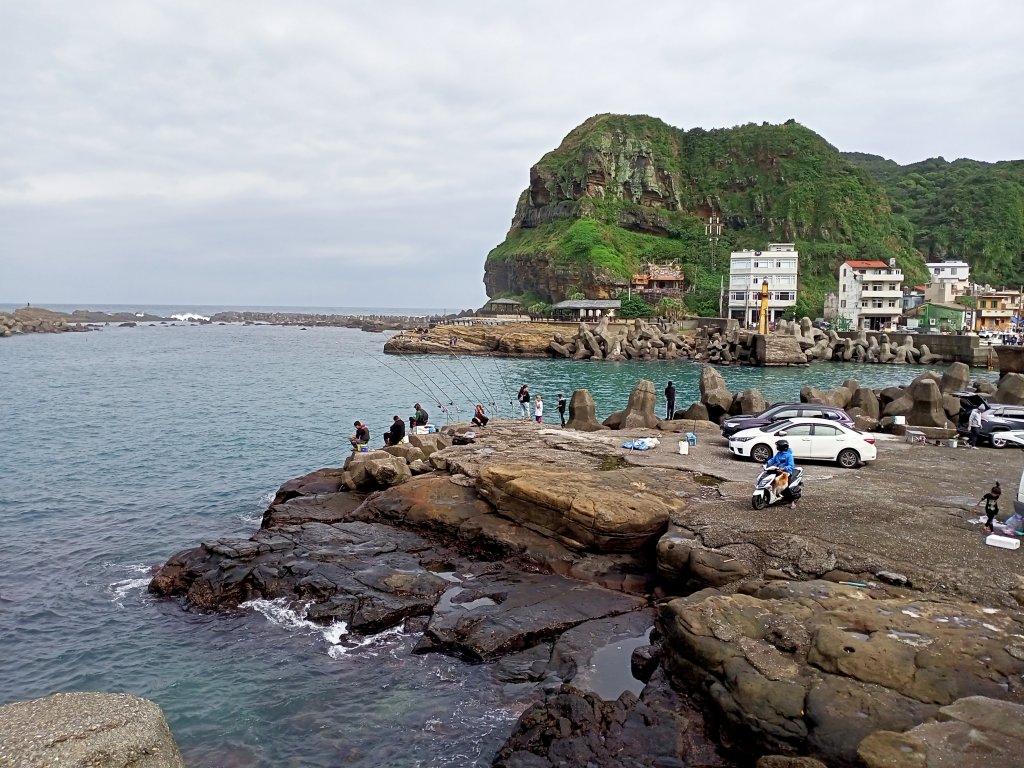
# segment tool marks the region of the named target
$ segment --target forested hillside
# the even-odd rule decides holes
[[[650,116],[605,115],[589,118],[531,168],[529,188],[521,194],[508,235],[487,257],[484,278],[489,297],[515,296],[529,303],[558,301],[580,292],[592,298],[616,296],[631,274],[647,260],[680,262],[697,289],[686,298],[690,311],[711,315],[717,310],[719,281],[728,274],[728,252],[742,248],[761,248],[770,242],[795,242],[801,254],[799,314],[820,315],[825,292],[835,289],[837,266],[847,258],[898,260],[910,284],[926,279],[923,254],[960,255],[949,246],[958,242],[945,234],[964,229],[953,222],[971,222],[971,234],[962,247],[974,247],[1000,221],[1000,247],[986,246],[985,269],[1007,276],[1020,260],[1019,234],[1022,216],[1017,212],[1013,231],[1014,205],[1020,207],[1019,182],[987,176],[982,181],[966,173],[959,184],[930,182],[926,173],[908,183],[933,190],[928,201],[908,186],[907,169],[873,156],[841,153],[813,131],[791,120],[782,125],[752,124],[726,129],[678,129]],[[711,214],[720,215],[725,225],[714,255],[705,233],[705,222]],[[981,166],[981,170],[1004,167],[1019,174],[1019,162]],[[989,199],[985,206],[974,204],[979,196]],[[1006,193],[1017,189],[1015,204]],[[922,205],[930,215],[917,216]],[[983,231],[977,221],[992,224]]]

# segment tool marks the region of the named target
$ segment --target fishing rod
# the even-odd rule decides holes
[[[492,360],[501,380],[505,395],[509,397],[510,412],[514,417],[514,412],[512,409],[513,401],[510,394],[511,391],[504,376],[501,368],[498,364],[496,358],[492,358]]]
[[[475,402],[475,399],[472,394],[468,393],[461,385],[458,381],[452,379],[445,370],[440,367],[433,359],[430,359],[431,364],[450,382],[455,386],[468,401]],[[460,411],[456,408],[457,413]]]
[[[496,401],[486,382],[479,373],[470,355],[466,355],[461,356],[455,355],[472,380],[473,374],[466,365],[465,358],[468,356],[473,369],[476,373],[476,380],[478,380],[482,388],[481,392],[485,392],[488,398],[490,398],[489,403],[493,413],[497,406]]]
[[[427,384],[422,374],[410,363],[410,367],[419,375],[423,386],[430,397],[437,405],[441,412],[446,414],[446,418],[449,411]],[[374,358],[381,364],[393,372],[414,387],[415,390],[421,387],[396,369],[383,361],[381,358]],[[441,389],[441,393],[446,397],[448,396]],[[448,405],[453,405],[450,401]]]
[[[427,383],[428,379],[434,387],[448,400],[448,406],[455,406],[454,401],[443,388],[423,372],[419,367],[414,364],[409,356],[399,352],[398,354],[403,357],[412,370],[415,371],[422,381],[424,386],[446,418],[446,422],[450,420],[450,411],[433,392]]]

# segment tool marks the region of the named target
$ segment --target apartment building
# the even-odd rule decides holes
[[[902,284],[904,277],[901,270],[897,265],[894,258],[887,263],[879,260],[848,260],[841,265],[839,270],[838,313],[848,320],[851,329],[881,330],[896,324],[903,311],[903,295]]]
[[[771,243],[763,251],[747,250],[732,252],[730,256],[730,273],[728,293],[728,317],[739,320],[744,328],[758,325],[761,301],[762,283],[768,282],[768,321],[773,322],[781,318],[784,312],[796,304],[798,277],[798,263],[799,255],[792,243]]]

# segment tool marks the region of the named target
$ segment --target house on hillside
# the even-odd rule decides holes
[[[772,243],[763,251],[745,250],[731,253],[728,298],[728,317],[739,320],[742,328],[758,325],[763,282],[768,282],[768,322],[775,322],[789,309],[796,305],[799,255],[792,243]]]
[[[977,297],[977,304],[975,310],[974,330],[1011,330],[1015,322],[1019,322],[1022,292],[1010,290],[981,292]]]
[[[556,320],[569,321],[591,321],[598,320],[603,317],[615,317],[621,306],[621,302],[617,300],[585,300],[566,300],[553,305],[551,309],[551,317]]]
[[[970,268],[966,261],[940,261],[936,262],[929,262],[927,266],[929,273],[929,287],[943,284],[947,287],[948,293],[954,297],[963,294],[968,291],[970,284]]]
[[[685,277],[681,266],[674,264],[660,264],[648,263],[642,271],[633,275],[630,284],[631,291],[640,294],[647,302],[654,304],[664,297],[681,299],[686,291]]]
[[[904,316],[910,319],[917,319],[919,328],[935,329],[954,332],[962,330],[966,325],[965,317],[969,310],[963,305],[952,303],[926,302],[907,311]]]
[[[894,258],[887,263],[879,260],[847,260],[839,267],[839,314],[848,319],[851,329],[879,330],[892,326],[903,312],[903,295],[902,284],[904,277]]]

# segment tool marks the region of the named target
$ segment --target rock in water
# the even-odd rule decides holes
[[[45,698],[0,706],[0,763],[12,766],[65,766],[75,768],[185,768],[185,764],[172,736],[160,707],[154,702],[127,694],[87,693],[58,693]]]

